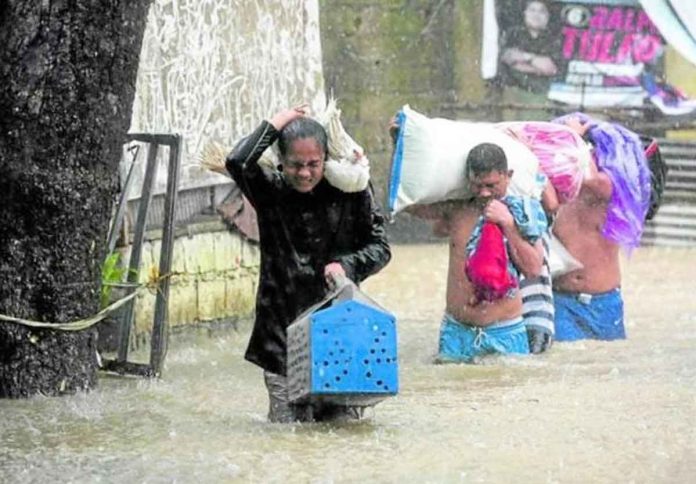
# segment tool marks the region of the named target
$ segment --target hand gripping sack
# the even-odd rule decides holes
[[[500,131],[493,124],[451,120],[440,118],[429,118],[413,110],[406,104],[397,115],[399,130],[391,168],[388,191],[388,211],[393,215],[414,204],[428,204],[453,199],[465,198],[469,195],[465,177],[466,159],[471,148],[483,142],[495,143],[503,149],[508,161],[508,168],[514,170],[508,193],[515,195],[524,195],[539,198],[540,192],[536,179],[539,162],[532,152],[523,144]]]

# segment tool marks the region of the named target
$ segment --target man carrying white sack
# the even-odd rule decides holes
[[[525,198],[541,199],[544,210],[551,214],[555,211],[558,202],[555,189],[547,178],[539,174],[539,160],[524,142],[530,137],[527,129],[513,137],[508,131],[519,126],[497,126],[492,124],[429,118],[405,105],[390,122],[390,130],[395,144],[389,188],[389,208],[394,213],[403,210],[422,217],[426,215],[436,219],[438,214],[433,212],[436,203],[449,199],[466,200],[471,197],[470,183],[467,176],[467,158],[474,147],[484,141],[502,149],[501,158],[505,157],[506,190],[501,194]],[[523,315],[530,353],[539,353],[548,350],[553,340],[554,329],[552,291],[548,265],[544,257],[541,274],[536,277],[520,278],[519,285],[523,303]],[[447,236],[443,221],[436,221],[433,229]],[[542,236],[546,238],[547,232],[543,231]]]
[[[528,197],[516,197],[506,196],[511,174],[504,151],[498,145],[483,143],[472,148],[466,161],[466,176],[472,198],[411,207],[407,211],[419,217],[434,220],[433,230],[439,236],[449,236],[450,248],[446,301],[446,313],[441,326],[437,362],[474,362],[485,354],[529,354],[529,347],[526,330],[522,317],[522,298],[518,288],[520,273],[529,278],[539,276],[542,268],[543,253],[540,236],[546,229],[546,219],[539,202]],[[509,280],[512,284],[495,284],[482,291],[473,267],[474,259],[487,251],[493,259],[504,260],[502,270],[493,275],[493,264],[486,262],[480,268],[487,279]],[[502,234],[499,246],[495,246],[485,235],[486,224]]]
[[[630,251],[639,245],[644,223],[651,201],[651,173],[638,135],[618,125],[594,120],[583,115],[577,114],[558,119],[588,138],[593,143],[596,163],[591,163],[589,176],[584,180],[580,194],[576,199],[560,208],[553,231],[571,255],[583,266],[553,279],[556,341],[572,341],[584,339],[611,340],[625,339],[624,316],[619,255],[621,245]]]
[[[331,185],[324,176],[328,150],[326,130],[319,123],[306,116],[305,105],[281,111],[260,125],[253,133],[241,141],[227,157],[226,166],[236,183],[257,211],[260,236],[261,263],[256,305],[256,318],[245,358],[263,369],[270,402],[269,419],[273,422],[287,422],[312,418],[318,420],[359,417],[358,409],[325,405],[312,411],[290,404],[288,400],[286,327],[303,311],[324,298],[332,278],[345,276],[357,283],[382,269],[391,256],[384,228],[384,219],[375,202],[370,188],[352,193],[346,193]],[[277,139],[280,153],[280,171],[262,168],[258,162],[262,155]]]

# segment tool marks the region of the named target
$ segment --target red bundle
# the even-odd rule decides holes
[[[517,280],[508,272],[508,257],[501,228],[495,223],[485,221],[482,227],[481,235],[476,248],[466,262],[466,275],[474,286],[477,300],[493,301],[505,297],[509,291],[517,286]]]

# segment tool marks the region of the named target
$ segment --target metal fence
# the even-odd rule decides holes
[[[642,240],[642,245],[679,246],[691,246],[696,247],[696,142],[679,141],[664,139],[659,139],[660,151],[669,168],[665,189],[663,203],[654,219],[646,224]]]
[[[238,191],[233,182],[226,184],[180,189],[175,214],[175,224],[180,227],[195,223],[205,216],[216,215],[215,207],[233,195]],[[146,225],[147,231],[162,227],[164,216],[164,194],[153,195]],[[133,220],[138,211],[140,199],[133,199],[128,202],[129,219]]]

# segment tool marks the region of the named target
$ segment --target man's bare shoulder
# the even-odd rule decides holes
[[[455,215],[466,212],[466,211],[471,209],[471,204],[465,200],[449,200],[430,204],[421,204],[413,205],[405,209],[406,212],[417,217],[425,219],[448,219]]]
[[[457,205],[453,206],[448,218],[450,230],[450,235],[454,238],[458,238],[463,237],[467,238],[481,214],[481,210],[475,205],[461,200]]]
[[[469,217],[473,215],[480,215],[480,209],[472,201],[468,200],[453,200],[449,201],[448,210],[450,217]]]
[[[588,211],[605,213],[610,199],[606,198],[603,194],[599,194],[591,190],[588,190],[583,188],[583,189],[575,200],[567,204],[567,207],[564,207],[567,212],[586,212]]]

